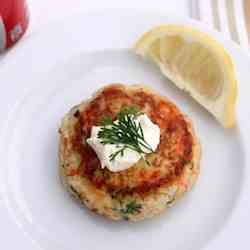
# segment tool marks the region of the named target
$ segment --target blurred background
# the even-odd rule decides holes
[[[155,0],[151,1],[139,0],[128,0],[124,1],[114,0],[107,0],[103,1],[97,0],[76,0],[72,1],[66,0],[0,0],[0,15],[1,13],[1,7],[7,2],[21,2],[26,1],[29,11],[30,18],[29,27],[23,40],[28,39],[30,35],[32,35],[37,32],[43,27],[56,20],[62,20],[78,12],[89,11],[96,9],[115,8],[121,8],[154,9],[166,10],[166,14],[171,13],[182,16],[188,16],[199,20],[204,23],[221,31],[224,35],[238,43],[243,49],[249,50],[250,26],[250,0]]]

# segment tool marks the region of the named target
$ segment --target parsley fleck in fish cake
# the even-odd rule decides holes
[[[60,147],[59,151],[60,167],[60,176],[67,190],[82,203],[95,212],[114,220],[122,219],[136,221],[159,214],[169,207],[193,186],[199,174],[200,152],[200,145],[194,132],[191,121],[171,102],[166,98],[161,96],[145,86],[141,85],[126,86],[119,84],[113,84],[105,87],[100,90],[90,99],[74,107],[70,111],[63,119],[59,130],[60,136]],[[142,159],[126,170],[116,172],[112,172],[106,168],[101,168],[101,164],[96,154],[86,141],[90,136],[91,128],[98,125],[104,116],[111,117],[114,121],[118,112],[127,106],[136,106],[150,118],[152,122],[158,125],[160,129],[160,142],[154,153],[145,154],[146,161]]]

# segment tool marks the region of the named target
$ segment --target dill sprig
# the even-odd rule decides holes
[[[126,149],[130,149],[140,154],[143,159],[145,159],[143,155],[149,152],[153,152],[151,147],[145,140],[143,130],[139,122],[135,122],[135,118],[142,114],[137,107],[127,107],[122,109],[117,115],[117,122],[112,121],[111,117],[107,116],[103,117],[101,121],[101,128],[98,133],[98,137],[102,144],[114,144],[118,145],[118,150],[109,156],[111,161],[112,161],[119,155],[123,156]]]
[[[137,203],[135,202],[137,201],[132,201],[128,203],[124,206],[126,207],[118,208],[113,208],[113,211],[115,211],[121,214],[123,218],[123,219],[128,220],[129,220],[129,215],[137,214],[141,212],[142,206],[141,204]]]

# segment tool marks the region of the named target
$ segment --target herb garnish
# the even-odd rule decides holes
[[[141,204],[136,203],[136,201],[131,201],[129,204],[128,202],[124,208],[113,208],[113,211],[117,211],[118,212],[122,215],[123,219],[127,220],[129,219],[129,215],[132,214],[137,214],[141,212],[142,206]]]
[[[113,123],[112,118],[109,116],[103,116],[100,122],[100,125],[103,126],[112,125]]]
[[[144,154],[148,153],[153,151],[150,145],[145,141],[144,137],[143,130],[139,122],[135,122],[135,118],[142,114],[137,107],[131,106],[133,107],[124,107],[121,111],[117,113],[117,122],[112,121],[111,117],[107,116],[103,117],[100,123],[102,127],[98,133],[98,138],[102,144],[114,144],[118,145],[118,150],[109,156],[111,161],[112,161],[119,155],[123,156],[126,149],[130,149],[139,153],[144,160],[145,160]]]

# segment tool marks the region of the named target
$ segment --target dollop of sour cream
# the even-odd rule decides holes
[[[102,144],[100,139],[98,137],[98,133],[102,126],[93,126],[91,130],[91,136],[87,139],[87,143],[93,148],[97,155],[101,163],[101,167],[103,168],[107,167],[110,171],[115,172],[121,171],[130,168],[134,164],[140,160],[142,155],[135,151],[131,149],[126,149],[123,155],[119,154],[114,160],[110,160],[110,155],[116,152],[124,145],[114,144]],[[143,131],[145,141],[149,144],[153,151],[155,151],[160,141],[160,128],[150,120],[150,119],[146,114],[142,114],[134,119],[136,123],[140,123],[141,127]],[[152,153],[146,148],[143,150],[147,153]]]

